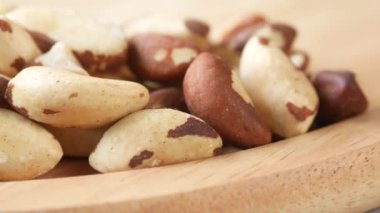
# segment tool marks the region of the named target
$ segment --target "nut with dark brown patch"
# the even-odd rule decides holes
[[[318,116],[318,120],[324,124],[329,124],[335,122],[358,115],[366,110],[368,106],[368,101],[365,95],[360,87],[357,82],[353,73],[349,71],[338,72],[330,71],[325,71],[317,73],[313,80],[314,85],[318,93],[320,100],[320,110]]]
[[[9,77],[5,76],[0,74],[0,108],[8,108],[9,106],[6,101],[5,99],[6,89],[8,85],[8,83],[10,79]]]
[[[319,103],[317,94],[312,84],[305,74],[296,69],[289,59],[287,54],[277,45],[273,45],[270,38],[263,36],[261,37],[252,37],[245,47],[242,56],[240,66],[240,74],[242,81],[258,111],[270,128],[272,132],[282,137],[286,138],[302,134],[308,131],[316,115]],[[269,39],[269,43],[261,41]]]
[[[256,14],[250,14],[239,18],[239,19],[233,22],[228,26],[223,34],[221,39],[221,43],[226,45],[231,49],[238,52],[242,51],[245,45],[249,39],[255,32],[266,24],[266,20],[264,16]]]
[[[176,87],[172,87],[170,88],[165,88],[156,90],[150,93],[150,99],[147,106],[146,105],[146,109],[151,109],[168,108],[177,109],[181,111],[187,111],[186,103],[185,102],[182,89]]]
[[[41,54],[39,49],[31,37],[28,32],[21,27],[4,17],[0,17],[0,43],[2,44],[0,50],[0,74],[2,74],[11,77],[15,76],[21,70],[31,63],[34,58]]]
[[[129,57],[128,61],[131,68],[140,76],[145,79],[162,82],[173,81],[177,81],[182,79],[191,61],[198,55],[199,51],[197,47],[191,42],[185,40],[170,36],[155,34],[138,34],[130,40]]]
[[[25,69],[10,81],[6,93],[6,97],[9,104],[20,113],[26,114],[29,118],[42,123],[58,127],[97,128],[112,123],[130,113],[144,108],[148,102],[149,98],[148,90],[143,86],[138,83],[97,78],[84,75],[80,75],[68,70],[48,67],[30,67]],[[70,96],[74,96],[77,94],[75,98],[70,98]]]
[[[219,132],[224,139],[233,142],[235,145],[246,148],[267,144],[271,142],[271,133],[259,116],[254,107],[247,93],[244,89],[236,72],[223,61],[219,58],[209,53],[201,53],[194,61],[189,68],[186,74],[183,85],[184,89],[185,100],[190,111],[194,115],[199,117],[204,120]]]
[[[108,129],[94,151],[90,156],[89,161],[91,166],[98,171],[105,173],[106,172],[120,171],[138,168],[144,168],[165,165],[211,157],[218,153],[222,146],[222,140],[215,130],[203,121],[191,115],[178,111],[170,109],[151,109],[136,112],[124,118]]]
[[[80,15],[75,13],[64,10],[43,8],[17,8],[6,15],[11,19],[19,23],[27,29],[33,32],[37,32],[51,39],[51,41],[60,41],[64,43],[73,51],[86,71],[91,72],[97,72],[108,71],[119,68],[124,65],[127,58],[127,52],[128,46],[127,41],[122,31],[119,27],[86,17]],[[42,41],[44,45],[49,46],[49,39],[38,37],[34,34],[35,39]]]

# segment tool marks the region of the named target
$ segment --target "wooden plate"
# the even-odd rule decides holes
[[[195,0],[191,1],[165,0],[158,1],[120,0],[59,0],[54,1],[42,0],[13,0],[12,3],[41,5],[50,4],[62,7],[75,7],[85,13],[105,17],[109,20],[121,23],[130,17],[155,11],[172,12],[197,16],[205,19],[218,26],[231,16],[254,10],[263,12],[273,19],[293,23],[299,30],[299,38],[296,45],[310,52],[313,60],[312,70],[326,69],[351,69],[357,72],[357,77],[369,97],[371,104],[370,110],[366,114],[311,133],[267,146],[225,155],[210,159],[164,167],[101,175],[93,173],[84,160],[70,159],[66,160],[42,179],[26,181],[0,183],[0,212],[18,211],[55,212],[79,211],[110,212],[300,212],[361,212],[380,206],[380,19],[379,11],[380,1],[330,0],[311,1],[291,0],[254,1],[250,0],[235,1],[221,0]]]

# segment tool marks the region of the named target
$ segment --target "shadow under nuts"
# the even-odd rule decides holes
[[[185,100],[190,112],[194,115],[204,120],[214,128],[224,139],[232,142],[239,147],[248,148],[266,144],[271,142],[271,133],[257,113],[253,104],[246,91],[245,92],[237,73],[229,65],[219,58],[209,53],[201,53],[190,66],[185,76],[183,85]]]
[[[108,172],[128,170],[138,168],[144,168],[165,165],[211,157],[220,153],[222,146],[222,140],[216,131],[202,120],[191,115],[178,111],[170,109],[149,109],[134,113],[126,117],[115,124],[106,132],[89,159],[90,165],[96,170],[104,173]]]
[[[9,82],[6,92],[6,98],[9,104],[17,111],[25,116],[42,123],[48,124],[57,127],[69,127],[90,128],[101,127],[116,121],[130,113],[144,108],[149,100],[149,94],[147,89],[140,84],[132,82],[104,79],[77,74],[71,71],[60,69],[45,67],[30,67],[21,72]]]

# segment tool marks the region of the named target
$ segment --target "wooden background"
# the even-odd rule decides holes
[[[190,1],[180,0],[143,1],[135,0],[10,0],[12,4],[47,6],[73,8],[87,14],[120,24],[124,23],[129,18],[154,12],[176,13],[203,18],[208,21],[217,29],[232,17],[251,11],[262,12],[275,21],[289,22],[298,28],[299,36],[295,46],[308,51],[312,57],[312,70],[331,69],[349,69],[355,71],[359,81],[370,98],[370,111],[363,116],[299,137],[253,150],[244,151],[207,160],[159,168],[122,173],[20,182],[0,183],[0,211],[21,210],[56,210],[119,211],[127,209],[131,212],[139,211],[148,212],[151,208],[158,212],[181,212],[201,209],[207,212],[223,212],[281,211],[295,212],[299,211],[356,212],[368,210],[380,205],[380,0],[315,0],[311,1],[299,0],[194,0]],[[74,166],[64,168],[74,170],[77,174],[88,173],[84,166]],[[64,175],[66,170],[59,170],[54,176]],[[217,31],[213,31],[213,37],[217,37]]]

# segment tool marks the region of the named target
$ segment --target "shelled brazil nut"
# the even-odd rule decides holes
[[[206,123],[200,119],[188,114],[178,111],[170,109],[147,109],[132,114],[119,121],[108,130],[106,132],[89,159],[90,165],[95,169],[103,173],[140,168],[154,167],[210,157],[220,153],[222,146],[222,140],[216,131]]]
[[[225,62],[221,59],[209,53],[201,53],[190,66],[185,76],[183,84],[184,94],[186,103],[191,113],[203,119],[219,132],[224,139],[229,141],[240,147],[248,148],[266,144],[271,142],[271,133],[261,118],[241,82],[237,73]]]
[[[37,124],[12,111],[0,108],[0,181],[9,180],[21,180],[34,178],[43,174],[52,169],[60,160],[62,156],[62,150],[57,140],[53,136],[53,135]]]
[[[25,69],[9,82],[6,92],[6,98],[9,104],[17,111],[27,117],[42,123],[48,124],[57,127],[68,127],[91,128],[100,127],[114,122],[130,113],[144,108],[149,100],[149,94],[147,89],[140,84],[133,82],[104,79],[82,75],[67,70],[48,67],[31,67]]]
[[[56,41],[61,41],[71,48],[78,59],[81,63],[85,70],[91,73],[94,72],[108,71],[119,68],[124,64],[127,57],[127,41],[121,29],[113,25],[105,23],[77,14],[72,11],[66,10],[38,8],[31,7],[29,8],[18,8],[7,14],[10,19],[20,24],[29,30],[45,35]]]
[[[319,101],[317,94],[313,86],[307,77],[301,72],[297,70],[283,51],[276,43],[270,42],[270,38],[253,36],[244,48],[240,65],[240,74],[242,81],[258,111],[273,132],[278,135],[286,138],[302,134],[308,131],[317,113]]]

